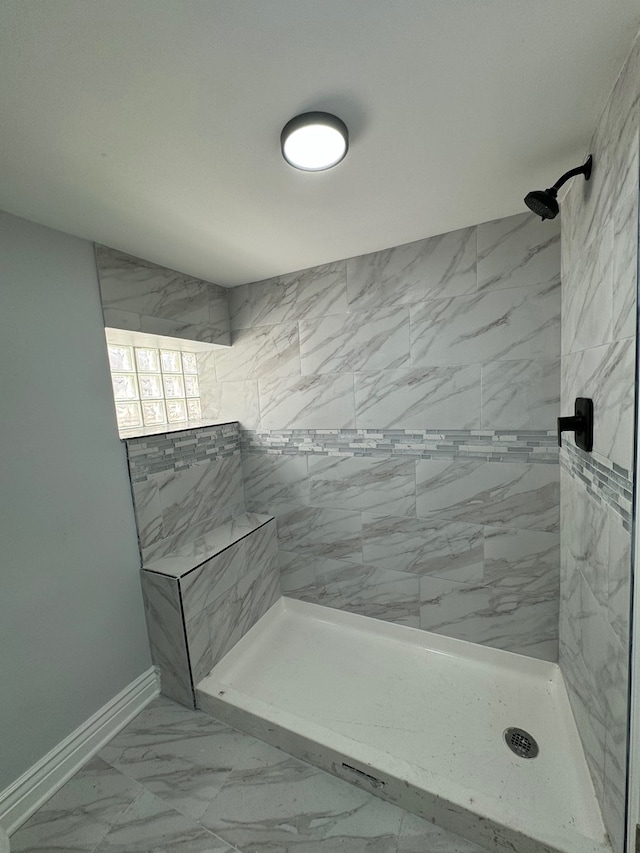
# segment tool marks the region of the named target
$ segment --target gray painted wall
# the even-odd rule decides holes
[[[2,453],[0,457],[2,570],[0,602],[0,755],[0,790],[7,786],[151,665],[138,571],[139,560],[124,446],[117,435],[93,248],[90,243],[0,212],[0,348],[3,356],[0,383]]]

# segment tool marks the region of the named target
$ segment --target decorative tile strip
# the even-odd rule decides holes
[[[125,439],[131,479],[133,483],[142,482],[151,474],[167,471],[176,471],[190,466],[197,462],[240,454],[240,443],[238,423],[234,422],[225,424],[201,427],[156,435]]]
[[[606,505],[619,515],[626,530],[631,530],[633,487],[627,470],[613,463],[604,457],[586,453],[567,441],[560,454],[560,463],[565,470],[585,484],[588,493],[592,495],[597,502]]]
[[[380,430],[361,429],[318,430],[291,429],[287,430],[240,430],[242,452],[255,453],[360,456],[379,456],[400,455],[426,459],[468,458],[499,462],[529,462],[558,464],[558,451],[556,434],[552,431],[500,430]]]

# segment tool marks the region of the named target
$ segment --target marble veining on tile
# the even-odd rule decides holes
[[[152,659],[155,665],[160,669],[162,678],[162,689],[165,695],[189,707],[193,707],[193,696],[190,670],[181,609],[178,582],[172,578],[165,577],[142,571],[142,590]]]
[[[487,362],[482,365],[482,428],[523,430],[530,429],[548,429],[555,424],[560,412],[560,373],[561,363],[559,358]]]
[[[446,424],[449,429],[472,429],[481,427],[480,410],[480,365],[458,365],[377,371],[364,371],[355,374],[355,393],[356,423],[358,428],[391,429],[422,429],[436,423]]]
[[[334,312],[339,313],[347,310],[346,276],[346,261],[339,261],[275,277],[262,282],[249,284],[247,293],[250,323],[253,327],[292,322],[311,317],[321,317]],[[246,323],[247,315],[242,304],[235,306],[235,317],[244,316]]]
[[[495,290],[513,287],[525,287],[559,282],[560,260],[560,224],[558,220],[543,223],[537,215],[525,213],[520,215],[481,224],[477,226],[478,255],[478,291]]]
[[[300,325],[300,350],[302,373],[307,374],[342,373],[370,369],[392,369],[408,365],[410,361],[409,308],[393,308],[364,313],[334,314],[321,318],[301,320]]]
[[[204,714],[190,711],[160,696],[147,707],[82,768],[10,838],[14,853],[71,853],[148,853],[152,850],[197,853],[253,853],[274,850],[270,840],[280,836],[285,845],[319,853],[361,853],[365,849],[381,853],[415,853],[427,850],[439,853],[483,853],[481,848],[269,746]],[[240,849],[210,829],[217,822],[222,833],[245,839]],[[280,808],[278,797],[290,805]]]
[[[450,520],[456,520],[514,528],[557,531],[559,526],[559,479],[557,466],[516,463],[510,465],[472,460],[464,461],[417,460],[416,466],[417,514],[424,517],[432,516]]]
[[[445,300],[430,301],[411,307],[411,362],[414,367],[424,366],[540,358],[560,355],[560,283],[554,283],[477,294]]]
[[[363,562],[370,565],[422,575],[426,574],[455,579],[469,583],[482,579],[484,554],[483,531],[481,526],[460,522],[446,522],[440,519],[431,519],[385,516],[363,512],[362,524]]]
[[[319,428],[328,427],[347,428],[355,426],[353,379],[352,374],[317,374],[298,377],[264,378],[258,381],[261,425],[266,428]]]
[[[285,550],[294,550],[314,556],[348,560],[362,563],[362,548],[361,533],[362,527],[361,514],[357,512],[328,508],[310,507],[301,507],[279,514],[277,521],[278,544]]]
[[[387,305],[407,304],[433,298],[463,295],[476,291],[476,228],[467,228],[347,260],[347,285],[350,310],[372,309]]]
[[[415,515],[415,460],[399,457],[386,459],[359,457],[312,456],[308,459],[309,493],[309,503],[314,506],[352,510],[375,511],[397,515]]]
[[[561,529],[560,662],[590,771],[614,853],[623,853],[627,723],[627,693],[630,613],[629,592],[632,574],[631,543],[635,385],[635,352],[638,240],[638,139],[640,119],[640,42],[636,40],[587,148],[595,160],[591,181],[570,184],[563,202],[562,255],[563,297],[562,410],[571,412],[575,396],[587,396],[594,400],[594,449],[589,455],[576,447],[572,436],[566,435],[561,454]]]
[[[214,353],[217,382],[235,381],[291,375],[300,375],[300,348],[297,323],[287,323],[277,325],[260,327],[253,330],[238,330],[233,333],[231,347],[227,349],[218,349]]]
[[[318,604],[412,627],[419,627],[419,577],[411,573],[317,557],[314,562],[315,581],[317,588],[315,599]]]
[[[230,345],[230,329],[227,293],[224,288],[160,266],[99,244],[96,248],[97,269],[106,325],[112,324],[117,328],[133,329],[145,332],[226,345]]]

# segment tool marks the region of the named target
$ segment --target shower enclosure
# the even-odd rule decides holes
[[[632,772],[630,807],[626,810],[631,614],[638,236],[640,49],[636,41],[587,148],[594,158],[590,181],[573,181],[561,200],[562,224],[523,214],[229,290],[232,346],[198,354],[203,418],[223,426],[128,441],[149,622],[156,661],[165,668],[164,689],[270,741],[494,849],[517,849],[518,853],[631,852],[625,845],[625,821],[635,828],[640,785]],[[594,400],[593,450],[582,450],[569,433],[557,447],[556,418],[573,414],[577,397]],[[135,259],[110,257],[109,277],[136,280]],[[514,727],[532,748],[526,755],[510,752],[503,733]],[[634,741],[640,745],[640,714],[635,713]]]

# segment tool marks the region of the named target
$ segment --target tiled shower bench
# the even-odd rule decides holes
[[[195,686],[256,622],[280,596],[275,521],[272,516],[248,513],[213,529],[210,533],[166,556],[145,565],[142,570],[142,585],[153,661],[160,668],[162,693],[188,707],[195,708]]]

